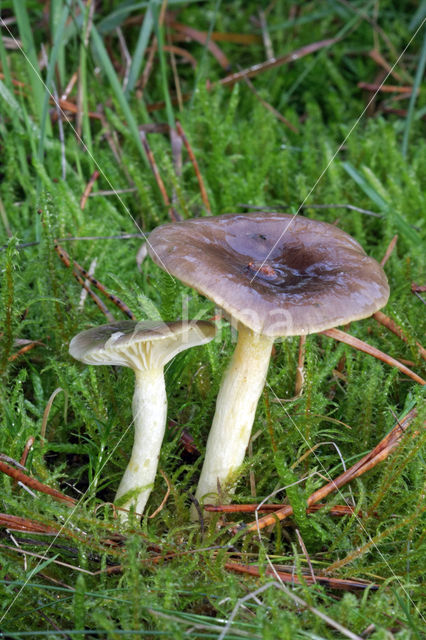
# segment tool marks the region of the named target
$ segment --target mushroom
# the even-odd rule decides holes
[[[200,500],[208,494],[217,494],[218,486],[227,485],[232,492],[236,469],[242,464],[249,439],[258,401],[265,383],[273,341],[279,337],[310,334],[367,317],[386,304],[389,293],[386,277],[378,262],[367,256],[356,240],[335,226],[303,217],[274,213],[259,212],[251,214],[231,214],[167,224],[152,230],[149,251],[154,261],[187,284],[215,302],[238,328],[238,341],[220,387],[196,496]]]
[[[137,514],[142,514],[152,488],[156,473],[161,446],[165,430],[167,411],[167,400],[163,370],[165,365],[176,355],[185,349],[209,342],[215,336],[215,327],[207,322],[173,322],[167,323],[147,321],[140,322],[124,321],[93,328],[79,333],[70,341],[69,352],[74,358],[87,364],[100,365],[120,365],[132,368],[135,373],[135,389],[133,397],[132,406],[135,435],[131,457],[120,483],[115,499],[117,501],[128,493],[129,497],[121,506],[128,510],[133,505]],[[122,520],[127,520],[127,512],[120,511]]]

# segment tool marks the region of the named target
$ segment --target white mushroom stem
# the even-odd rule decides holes
[[[246,327],[240,325],[237,345],[221,384],[216,404],[216,409],[206,448],[205,459],[196,493],[196,497],[199,502],[217,499],[218,486],[230,489],[229,482],[233,480],[234,473],[242,463],[249,441],[258,401],[264,387],[273,343],[273,338],[255,333]]]
[[[132,405],[134,424],[134,442],[130,460],[120,483],[115,500],[117,500],[132,490],[133,494],[121,507],[129,510],[133,505],[137,514],[142,514],[147,501],[152,489],[156,474],[162,442],[164,436],[167,413],[167,401],[163,369],[163,367],[141,371],[135,370],[136,380]],[[127,520],[128,516],[127,512],[121,511],[120,516],[122,520]],[[136,489],[140,493],[135,493]]]

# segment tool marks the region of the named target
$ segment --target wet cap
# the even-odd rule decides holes
[[[74,358],[87,364],[99,365],[103,364],[127,366],[139,370],[162,367],[177,354],[188,348],[209,342],[215,336],[215,327],[208,322],[203,321],[193,322],[181,322],[123,321],[89,329],[78,334],[70,342],[69,352]]]
[[[333,225],[299,216],[275,213],[258,212],[250,214],[234,214],[189,220],[159,226],[151,232],[149,240],[149,254],[158,265],[217,304],[233,319],[254,331],[272,337],[309,334],[368,317],[386,304],[389,294],[387,279],[381,266],[367,255],[355,239]]]

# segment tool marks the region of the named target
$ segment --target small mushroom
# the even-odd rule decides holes
[[[244,459],[259,398],[265,383],[273,341],[278,337],[310,334],[367,317],[386,304],[389,293],[386,277],[378,262],[367,256],[356,240],[335,226],[299,216],[261,212],[250,214],[231,214],[167,224],[153,230],[150,236],[149,254],[156,263],[219,305],[238,328],[238,341],[219,391],[215,413],[207,444],[205,459],[196,495],[199,500],[217,493],[218,482],[223,486],[234,480],[234,473]]]
[[[167,411],[167,400],[163,368],[176,355],[185,349],[209,342],[215,335],[215,327],[207,322],[175,322],[167,323],[146,321],[140,322],[124,321],[98,327],[81,332],[71,340],[69,351],[74,358],[87,364],[100,365],[120,365],[132,368],[135,373],[135,388],[132,404],[135,436],[131,457],[123,476],[116,495],[116,501],[130,492],[133,494],[121,506],[128,510],[133,505],[137,514],[142,514],[155,478],[161,446],[165,430]],[[123,520],[127,520],[127,512],[120,511]]]

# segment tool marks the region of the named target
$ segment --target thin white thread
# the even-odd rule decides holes
[[[18,49],[39,79],[45,88],[50,97],[53,101],[57,110],[61,113],[65,121],[70,127],[76,138],[81,143],[99,171],[109,185],[125,211],[131,219],[147,243],[158,258],[170,278],[175,281],[174,277],[170,273],[150,243],[148,238],[136,221],[123,201],[120,195],[114,188],[111,182],[78,133],[70,120],[51,91],[49,89],[38,71],[31,62],[25,52],[0,15],[0,25],[6,29],[10,36],[16,44]],[[109,461],[119,445],[134,423],[134,417],[114,447],[106,458],[97,475],[73,508],[49,546],[46,551],[47,554],[74,514],[78,506],[83,500],[93,484],[100,476],[102,470]],[[0,620],[2,622],[30,580],[30,577],[28,577],[3,615]],[[41,559],[38,566],[41,564]]]
[[[410,601],[414,608],[423,620],[425,619],[416,605],[410,596],[410,595],[382,553],[378,546],[373,540],[357,514],[354,515],[360,527],[363,531],[372,545],[376,550],[389,570],[393,577],[394,577],[405,594]],[[311,450],[311,446],[304,435],[291,416],[268,382],[266,382],[266,385],[282,408],[290,421],[295,428],[301,438]],[[329,482],[333,482],[333,479],[314,450],[312,450],[312,454],[323,471],[325,477],[329,478]],[[268,554],[261,539],[257,513],[256,514],[256,521],[259,540],[265,550],[266,556],[271,565]],[[337,488],[336,492],[341,498],[347,506],[351,506],[339,488]]]
[[[7,26],[0,15],[0,25],[4,27],[13,39],[20,51],[35,73],[37,74],[50,96],[54,100],[56,108],[63,114],[65,120],[69,125],[79,141],[81,142],[100,172],[116,195],[119,201],[149,245],[148,239],[133,217],[118,193],[115,190],[112,184],[105,174],[96,160],[92,155],[81,138],[76,131],[71,122],[58,103],[46,85],[38,72],[34,67],[24,51]],[[46,550],[46,554],[48,553],[57,539],[73,516],[77,508],[83,500],[90,489],[94,481],[100,476],[101,472],[112,456],[119,445],[134,423],[134,417],[115,446],[106,458],[104,463],[100,468],[98,473],[69,514]],[[3,621],[28,583],[31,576],[29,576],[19,590],[1,618],[0,622]],[[173,276],[165,269],[170,277],[174,280]],[[41,561],[37,566],[41,565]]]
[[[122,199],[119,193],[114,188],[111,182],[101,167],[96,159],[90,151],[84,141],[78,133],[70,120],[62,108],[54,95],[49,89],[40,74],[26,54],[19,42],[15,38],[13,34],[0,15],[0,26],[4,27],[17,46],[17,48],[38,78],[54,103],[55,107],[62,115],[65,121],[69,126],[77,139],[82,145],[85,151],[89,156],[102,176],[110,187],[125,211],[141,234],[161,264],[163,268],[172,280],[175,281],[175,279],[164,264],[162,260],[150,243],[148,237],[141,228]]]
[[[99,478],[103,469],[108,462],[135,421],[136,415],[132,420],[119,439],[117,443],[106,458],[99,470],[97,475],[93,479],[86,490],[71,510],[68,517],[66,518],[56,534],[47,548],[44,555],[46,556],[62,532],[69,522],[91,488],[91,487]],[[32,576],[30,574],[27,578],[0,619],[0,623],[3,621],[28,583]],[[41,559],[35,569],[39,567],[42,562]],[[34,574],[34,571],[30,573]]]
[[[348,629],[302,599],[294,594],[288,587],[286,587],[273,566],[272,567],[273,572],[278,581],[272,581],[263,585],[253,592],[251,592],[238,600],[226,624],[217,640],[225,640],[227,634],[231,627],[240,607],[244,608],[244,603],[251,599],[261,605],[265,604],[257,596],[271,587],[275,587],[282,591],[294,602],[300,607],[305,608],[324,621],[330,626],[352,640],[362,640],[361,637],[353,633]],[[317,636],[312,636],[316,638]]]
[[[158,258],[168,275],[175,280],[163,263],[150,243],[148,238],[134,218],[107,176],[74,127],[72,123],[44,81],[39,72],[31,62],[20,44],[16,39],[0,15],[0,25],[7,31],[26,61],[43,85],[56,107],[61,113],[75,135],[78,141],[83,145],[85,150],[115,195],[134,224]],[[252,278],[252,283],[278,243],[286,232],[288,228],[300,211],[304,204],[326,172],[345,143],[356,127],[371,103],[375,98],[381,87],[399,62],[425,22],[426,17],[420,25],[382,82],[379,87],[350,130],[304,199],[288,224]],[[71,511],[46,551],[47,554],[52,546],[74,514],[79,505],[91,488],[91,484]],[[114,448],[106,458],[104,464],[100,467],[97,478],[133,424],[133,418]],[[2,622],[30,580],[29,576],[3,615],[0,620]],[[268,383],[267,384],[292,422],[294,422]],[[385,562],[405,592],[403,585],[386,561]],[[408,597],[418,612],[417,608],[407,592]],[[330,477],[322,464],[321,466],[325,471],[325,476]],[[382,558],[383,556],[377,546],[373,543]],[[304,438],[299,429],[295,425],[300,435]],[[314,456],[319,460],[314,451]],[[367,534],[370,540],[372,538]],[[267,554],[269,564],[269,558]]]
[[[426,21],[425,17],[403,50],[382,81],[349,131],[337,148],[337,149],[313,185],[284,229],[251,279],[250,284],[252,283],[264,266],[266,262],[283,237],[294,220],[299,214],[305,203],[317,186],[354,130],[357,126],[371,104],[375,99],[380,90],[402,58],[422,27]]]

